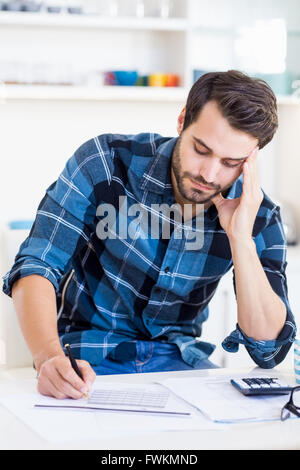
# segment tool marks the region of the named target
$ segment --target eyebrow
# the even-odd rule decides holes
[[[209,147],[200,139],[194,136],[192,136],[195,141],[199,144],[203,146],[211,153],[213,153],[213,150]],[[245,157],[239,158],[237,158],[227,157],[223,159],[225,160],[242,161],[247,159],[249,157],[247,156]]]

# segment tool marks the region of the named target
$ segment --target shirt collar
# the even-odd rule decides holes
[[[163,194],[167,190],[173,190],[171,179],[171,157],[176,143],[179,137],[175,137],[173,138],[169,138],[158,146],[156,153],[149,163],[142,177],[139,185],[141,189],[150,191],[159,194]]]

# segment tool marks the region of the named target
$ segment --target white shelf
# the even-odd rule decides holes
[[[5,85],[0,88],[0,101],[4,102],[8,100],[48,100],[101,101],[155,101],[178,102],[185,102],[187,97],[188,91],[183,87],[146,87],[124,86],[105,86],[98,88],[71,86],[52,86],[42,85],[38,86],[24,85]]]
[[[125,86],[105,86],[96,88],[81,86],[59,86],[37,85],[0,85],[0,101],[11,100],[46,100],[103,101],[155,101],[178,102],[185,102],[188,95],[189,89],[184,87],[159,87]],[[277,95],[277,101],[279,105],[300,105],[300,98],[293,96],[289,96]]]
[[[141,18],[133,17],[105,17],[89,15],[38,13],[33,13],[25,12],[21,13],[17,12],[5,12],[0,12],[0,25],[14,26],[59,27],[93,29],[115,29],[136,30],[171,31],[181,31],[183,32],[187,30],[187,23],[186,19],[176,18],[171,18],[145,17]]]

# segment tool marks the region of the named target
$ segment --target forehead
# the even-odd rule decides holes
[[[189,138],[195,141],[195,138],[206,144],[213,152],[215,154],[222,158],[244,158],[249,155],[258,143],[258,139],[244,132],[234,128],[230,125],[227,119],[223,117],[217,106],[217,104],[213,102],[208,102],[201,111],[196,121],[191,124],[187,129]]]

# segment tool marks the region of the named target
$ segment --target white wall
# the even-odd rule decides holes
[[[153,131],[165,135],[176,136],[177,117],[185,103],[163,102],[131,102],[127,101],[115,102],[94,102],[80,101],[76,102],[60,101],[29,101],[10,101],[0,104],[0,152],[1,166],[0,203],[1,207],[0,216],[0,222],[2,226],[8,221],[15,219],[33,218],[38,204],[42,198],[47,187],[56,179],[63,168],[67,160],[81,143],[97,135],[107,132],[126,133],[133,133]]]
[[[276,151],[276,157],[277,169],[275,182],[279,199],[288,202],[295,212],[297,219],[299,242],[300,240],[300,186],[299,182],[300,178],[300,150],[299,141],[300,119],[300,105],[291,105],[289,106],[281,106],[279,109],[280,137]],[[300,272],[299,274],[299,282],[300,280]]]

